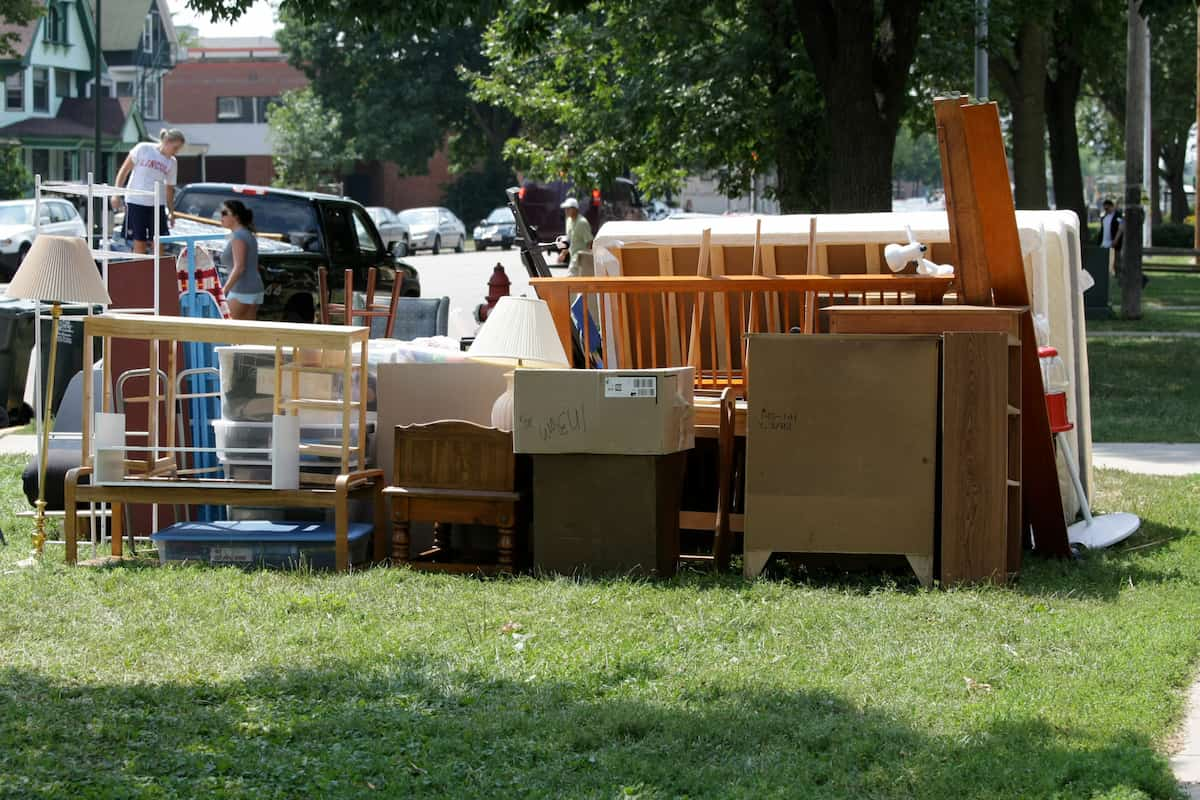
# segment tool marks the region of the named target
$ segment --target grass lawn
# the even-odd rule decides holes
[[[553,797],[1074,798],[1113,800],[1175,797],[1166,753],[1200,649],[1200,480],[1143,478],[1102,471],[1097,506],[1138,511],[1148,522],[1128,550],[1090,554],[1081,563],[1030,562],[1016,587],[927,592],[877,575],[758,581],[691,575],[668,582],[472,579],[379,568],[350,575],[273,573],[201,568],[66,569],[54,547],[40,569],[14,569],[28,547],[28,528],[13,521],[15,459],[0,460],[0,519],[11,543],[0,551],[0,697],[0,797],[43,798]]]
[[[1150,282],[1145,289],[1143,297],[1143,318],[1137,321],[1116,319],[1087,321],[1088,330],[1189,331],[1200,331],[1200,274],[1149,273]],[[1115,312],[1119,313],[1121,301],[1120,289],[1115,278],[1111,278],[1109,286],[1110,303]]]
[[[1093,436],[1095,442],[1200,442],[1200,339],[1157,339],[1126,337],[1093,338],[1088,340]]]

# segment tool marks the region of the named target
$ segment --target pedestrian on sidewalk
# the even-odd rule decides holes
[[[1123,240],[1124,226],[1121,212],[1116,209],[1111,199],[1105,199],[1102,205],[1101,228],[1097,243],[1108,251],[1109,271],[1116,276],[1119,269],[1120,257]]]
[[[580,214],[579,204],[576,198],[570,196],[560,206],[566,215],[565,226],[565,236],[568,248],[560,253],[560,261],[565,260],[569,262],[568,275],[574,277],[578,276],[578,268],[579,253],[589,249],[593,240],[593,236],[590,224],[586,218]]]
[[[136,145],[127,156],[114,181],[116,187],[124,186],[139,192],[153,192],[155,184],[161,182],[165,184],[165,197],[160,198],[159,235],[166,235],[174,219],[174,201],[178,170],[176,155],[185,143],[185,135],[177,129],[162,129],[158,143],[146,142]],[[134,253],[149,253],[149,244],[154,238],[153,196],[130,193],[125,200],[124,238],[131,241]],[[111,204],[114,210],[120,209],[120,197],[114,197]]]

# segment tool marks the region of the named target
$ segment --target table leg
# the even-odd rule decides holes
[[[73,565],[77,563],[77,507],[76,500],[77,470],[71,470],[66,476],[64,486],[64,522],[65,560],[68,565]]]
[[[373,556],[376,563],[381,562],[388,557],[388,543],[385,537],[387,528],[386,524],[388,509],[383,493],[383,480],[375,480],[373,495],[374,505],[374,526],[373,530],[374,550]]]

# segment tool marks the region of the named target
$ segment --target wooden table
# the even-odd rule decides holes
[[[68,472],[65,481],[65,508],[64,525],[67,564],[75,564],[77,560],[77,503],[82,502],[97,502],[187,505],[231,504],[258,507],[299,508],[331,508],[335,514],[335,547],[336,569],[343,572],[349,569],[348,531],[349,527],[349,500],[369,496],[373,498],[375,523],[373,557],[376,562],[388,556],[384,533],[385,529],[386,509],[382,492],[384,483],[382,470],[366,470],[337,476],[332,489],[306,489],[282,490],[224,486],[222,480],[180,482],[164,479],[105,485],[79,485],[80,479],[91,474],[92,467],[80,467]],[[120,536],[112,536],[112,556],[119,558],[123,554]]]

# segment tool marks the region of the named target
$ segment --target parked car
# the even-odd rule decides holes
[[[36,239],[38,230],[34,220],[35,201],[31,199],[0,202],[0,277],[7,281],[11,278]],[[86,235],[86,226],[75,207],[69,201],[55,198],[43,198],[41,206],[41,230],[47,234],[82,237]]]
[[[497,245],[506,250],[511,248],[516,237],[516,224],[513,212],[506,206],[501,206],[492,210],[486,218],[480,221],[473,231],[473,238],[475,249],[481,251],[492,245]]]
[[[443,247],[453,247],[456,253],[465,250],[466,232],[465,226],[459,218],[448,209],[441,207],[426,207],[402,210],[398,217],[409,226],[411,252],[427,249],[436,256]]]
[[[198,183],[183,187],[176,197],[175,208],[177,212],[216,220],[224,200],[241,200],[254,213],[254,225],[258,232],[278,234],[299,249],[289,252],[271,252],[260,249],[259,264],[266,287],[264,304],[260,307],[259,316],[264,319],[280,319],[290,295],[307,291],[319,302],[319,266],[329,267],[331,288],[342,289],[344,269],[352,269],[355,285],[365,287],[368,268],[377,268],[377,284],[389,293],[395,280],[402,280],[401,295],[408,297],[420,296],[419,276],[412,266],[398,259],[384,244],[372,219],[361,205],[349,198],[265,187],[212,183]]]
[[[403,257],[409,253],[410,233],[409,226],[393,211],[384,207],[367,207],[366,211],[375,223],[386,247],[390,249],[396,256]]]
[[[540,241],[551,241],[565,232],[565,219],[561,204],[569,196],[578,198],[581,213],[587,218],[595,234],[603,223],[612,220],[645,220],[646,215],[641,197],[634,182],[626,178],[618,178],[610,185],[593,189],[588,193],[577,193],[573,184],[566,182],[540,183],[526,180],[520,187],[518,197],[525,220],[533,229]]]

